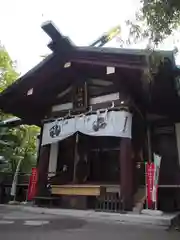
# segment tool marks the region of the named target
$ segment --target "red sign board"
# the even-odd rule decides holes
[[[37,168],[32,168],[32,173],[29,180],[28,193],[28,200],[31,200],[35,197],[36,193],[36,186],[38,178]]]
[[[153,163],[147,163],[146,166],[146,189],[147,201],[147,205],[149,209],[150,207],[150,210],[153,206],[153,191],[155,171],[155,164]]]

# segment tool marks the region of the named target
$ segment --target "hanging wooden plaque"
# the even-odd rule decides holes
[[[88,91],[86,82],[84,83],[79,84],[75,86],[74,85],[73,94],[73,110],[76,111],[82,112],[86,110],[88,107]]]

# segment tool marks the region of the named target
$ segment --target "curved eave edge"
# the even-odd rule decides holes
[[[75,60],[84,60],[80,58],[87,56],[87,60],[89,58],[88,54],[91,53],[96,55],[97,59],[100,58],[99,60],[103,61],[103,57],[104,53],[106,56],[109,55],[109,60],[111,63],[111,59],[113,63],[112,55],[115,58],[117,58],[124,54],[131,58],[130,56],[140,56],[145,57],[145,55],[146,51],[141,50],[129,49],[122,49],[108,48],[78,47],[74,47],[73,50],[70,46],[69,53],[69,60],[71,59],[71,55],[75,57],[74,61]],[[34,77],[39,70],[43,70],[43,69],[47,64],[51,62],[51,61],[57,54],[61,55],[60,52],[53,52],[25,74],[18,79],[11,85],[3,91],[0,95],[0,97],[5,94],[12,91],[15,88],[22,82],[28,79],[29,78],[34,78]],[[165,57],[169,57],[171,61],[173,66],[175,66],[175,62],[174,60],[173,53],[171,52],[163,52],[161,51]],[[145,66],[148,63],[142,60],[139,63]],[[61,47],[61,48],[63,52],[63,47]]]
[[[0,97],[9,92],[13,91],[16,86],[20,84],[20,83],[28,78],[33,77],[34,77],[33,75],[38,71],[43,68],[45,64],[46,64],[54,57],[54,53],[51,54],[44,59],[38,64],[30,70],[25,74],[17,79],[13,84],[8,87],[2,92],[1,91]]]

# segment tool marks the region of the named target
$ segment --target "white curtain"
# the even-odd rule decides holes
[[[84,133],[82,134],[93,136],[103,136],[122,137],[131,138],[131,133],[132,117],[131,113],[124,111],[105,111],[103,112],[97,112],[96,114],[76,116],[69,119],[58,119],[52,122],[46,123],[44,124],[42,141],[42,145],[50,144],[59,141],[63,140],[77,132]]]

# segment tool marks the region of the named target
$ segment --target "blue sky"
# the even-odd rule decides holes
[[[47,20],[52,20],[63,34],[69,36],[76,45],[87,45],[89,44],[104,32],[117,25],[120,24],[122,28],[122,32],[123,38],[127,33],[127,28],[125,25],[125,20],[133,18],[135,12],[139,7],[139,0],[128,0],[124,1],[120,0],[93,0],[89,1],[79,0],[30,0],[0,0],[1,11],[0,18],[0,40],[5,46],[13,60],[17,60],[17,70],[23,74],[35,65],[42,59],[41,56],[49,52],[47,46],[47,44],[50,40],[40,27],[43,22]],[[165,49],[172,49],[174,44],[175,44],[173,38],[171,37],[161,46]],[[118,47],[119,45],[115,40],[107,45],[113,47]],[[143,42],[137,46],[131,46],[134,47],[143,47]],[[180,57],[178,57],[178,62],[180,62]]]

